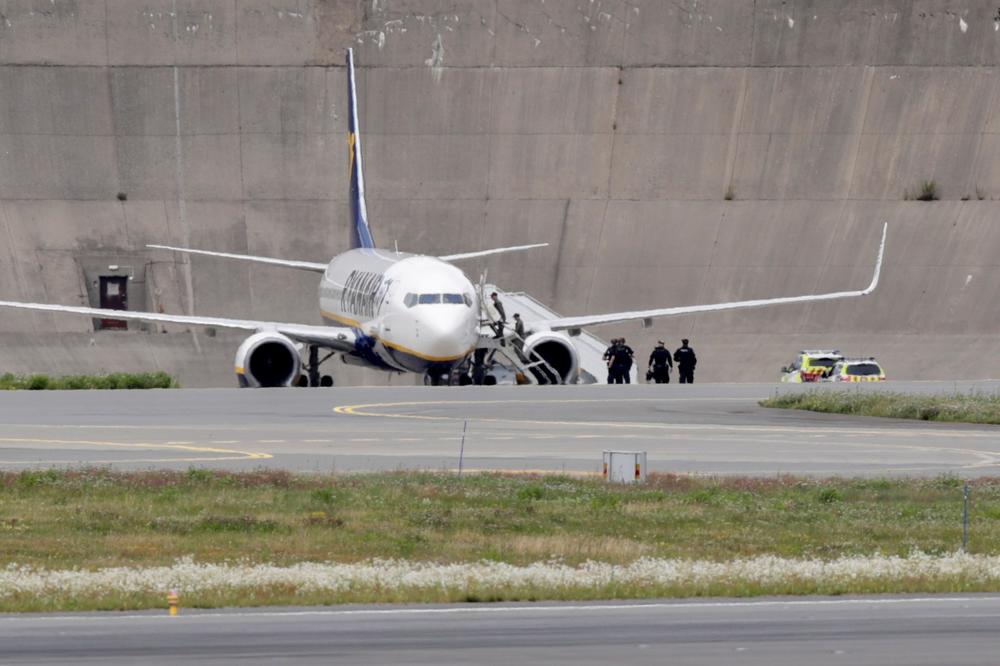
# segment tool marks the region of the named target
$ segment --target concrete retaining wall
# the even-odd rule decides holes
[[[891,223],[883,285],[866,300],[661,320],[649,331],[634,324],[596,329],[601,336],[625,335],[644,356],[657,337],[690,337],[702,360],[699,379],[767,379],[802,346],[830,346],[883,359],[891,376],[902,378],[1000,377],[999,319],[1000,185],[1000,21],[995,3],[887,0],[830,2],[778,0],[591,1],[281,0],[0,0],[0,298],[86,304],[90,270],[104,260],[132,278],[147,307],[170,311],[316,322],[315,279],[307,274],[144,250],[150,242],[323,261],[347,244],[344,47],[357,48],[370,209],[377,241],[413,252],[444,253],[542,240],[549,248],[465,264],[475,280],[483,269],[506,289],[527,291],[569,314],[860,288],[869,278],[882,219]],[[169,332],[94,333],[86,319],[0,312],[0,369],[55,372],[158,368],[178,373],[187,385],[231,385],[230,359],[238,338]],[[381,373],[334,368],[341,383],[387,381]],[[935,181],[939,202],[912,201],[924,181]]]

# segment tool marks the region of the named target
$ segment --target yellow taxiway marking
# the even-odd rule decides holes
[[[553,400],[505,399],[474,401],[419,401],[341,405],[332,409],[336,413],[346,415],[419,420],[460,422],[464,421],[546,426],[593,427],[620,429],[701,432],[711,431],[738,434],[797,434],[811,436],[830,434],[842,437],[872,436],[885,437],[932,437],[945,435],[954,439],[985,439],[996,442],[998,430],[943,430],[935,428],[920,429],[899,427],[887,428],[835,428],[831,427],[686,424],[635,422],[569,421],[485,417],[437,416],[421,414],[404,414],[373,410],[459,405],[522,404],[566,404],[626,402],[743,401],[747,398],[693,398],[682,398],[557,399]],[[816,444],[852,447],[870,447],[931,453],[963,454],[976,458],[977,462],[961,465],[955,465],[955,469],[971,469],[1000,465],[1000,452],[967,448],[888,443],[817,442]],[[637,439],[638,434],[615,436]],[[531,438],[547,438],[545,435]]]
[[[487,417],[446,416],[370,411],[374,409],[458,405],[520,404],[557,404],[626,402],[742,401],[746,398],[623,398],[610,400],[596,399],[523,400],[443,401],[421,401],[348,405],[337,406],[333,410],[336,414],[418,420],[492,422],[537,425],[603,427],[611,428],[698,431],[721,431],[739,433],[755,432],[762,433],[794,433],[810,435],[832,434],[837,435],[873,435],[940,436],[945,434],[953,438],[982,438],[996,440],[1000,430],[944,430],[897,427],[889,428],[832,427],[816,426],[682,424],[677,423],[622,422],[591,421],[587,420],[569,421]]]
[[[129,443],[94,440],[73,440],[30,438],[0,438],[0,444],[14,444],[86,446],[143,450],[172,450],[197,453],[220,454],[212,456],[110,460],[96,460],[84,461],[90,464],[192,462],[208,462],[238,460],[257,460],[273,458],[271,454],[178,443],[155,443],[139,442]],[[54,460],[32,461],[8,461],[0,460],[0,464],[12,465],[17,464],[79,464],[81,460],[63,461]]]

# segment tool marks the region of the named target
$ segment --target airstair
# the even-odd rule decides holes
[[[484,296],[496,291],[504,307],[507,317],[507,324],[504,330],[509,342],[515,335],[512,323],[514,313],[519,313],[525,324],[526,331],[530,334],[535,322],[559,317],[559,315],[531,296],[523,292],[506,292],[493,285],[486,284],[482,291]],[[577,351],[579,358],[579,375],[576,383],[583,384],[602,383],[606,381],[608,369],[603,356],[609,344],[584,330],[578,335],[569,337]],[[531,365],[530,359],[525,363],[521,363],[514,353],[502,353],[503,347],[497,348],[517,371],[522,372]],[[491,319],[496,316],[487,299],[482,300],[487,317]],[[631,379],[635,383],[638,358],[631,371]]]

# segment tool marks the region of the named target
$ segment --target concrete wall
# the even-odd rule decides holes
[[[936,0],[680,0],[461,0],[0,0],[0,298],[86,304],[92,266],[128,265],[148,307],[170,311],[316,322],[315,279],[307,274],[143,250],[153,242],[321,261],[347,247],[344,47],[357,48],[369,205],[377,242],[416,252],[443,253],[538,241],[552,244],[543,250],[465,263],[474,280],[483,271],[508,290],[524,289],[569,314],[858,288],[869,279],[882,219],[891,223],[883,285],[869,299],[661,320],[650,331],[633,324],[598,328],[599,336],[625,335],[643,356],[657,338],[690,337],[702,360],[698,379],[767,379],[802,346],[838,346],[847,353],[878,355],[895,378],[999,377],[1000,215],[1000,17],[995,3]],[[0,314],[0,370],[53,372],[161,368],[178,374],[187,385],[231,385],[230,360],[239,336],[165,332],[94,333],[89,319],[4,312]],[[341,383],[384,382],[382,373],[334,368]],[[940,202],[907,201],[926,179],[936,182]]]

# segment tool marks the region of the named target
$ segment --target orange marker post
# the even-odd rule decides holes
[[[179,599],[176,590],[171,590],[167,596],[167,600],[169,611],[170,616],[176,616],[178,613],[178,609]]]

